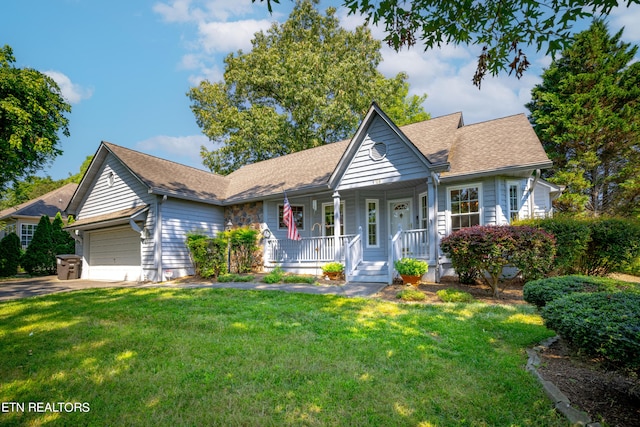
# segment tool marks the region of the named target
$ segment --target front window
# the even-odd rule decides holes
[[[451,228],[452,232],[460,229],[474,226],[480,224],[480,186],[473,186],[449,189],[450,204]]]
[[[509,212],[509,217],[510,223],[518,219],[519,212],[520,206],[520,195],[519,188],[518,184],[514,182],[510,182],[508,185],[508,190]]]
[[[429,209],[428,202],[428,197],[427,193],[423,193],[419,195],[420,201],[420,220],[419,227],[422,229],[428,229],[428,217],[429,219],[428,210]]]
[[[335,233],[335,225],[334,206],[332,203],[328,204],[323,204],[324,220],[324,236],[333,236]],[[345,220],[344,211],[344,202],[341,202],[340,205],[340,235],[344,235],[344,224]]]
[[[35,230],[37,226],[36,224],[21,224],[21,244],[23,249],[26,249],[30,243],[32,239],[35,232]]]
[[[295,224],[298,230],[304,230],[304,207],[301,205],[291,205],[291,208]],[[283,221],[283,211],[284,205],[278,205],[278,219],[279,223],[278,228],[281,229],[287,229],[286,225]]]
[[[367,213],[367,247],[379,247],[379,205],[377,199],[366,199]]]

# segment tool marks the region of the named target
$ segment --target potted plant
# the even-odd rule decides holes
[[[325,264],[322,268],[323,275],[327,276],[331,280],[337,280],[341,278],[344,270],[344,265],[338,262],[332,262]]]
[[[428,265],[426,261],[420,260],[413,258],[402,258],[394,262],[394,267],[403,280],[404,284],[411,284],[415,286],[419,284],[422,277],[428,270]]]

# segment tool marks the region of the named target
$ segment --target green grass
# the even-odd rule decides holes
[[[543,426],[567,425],[554,411],[533,376],[524,369],[526,358],[524,349],[551,335],[532,307],[493,306],[481,304],[406,305],[367,299],[226,289],[101,289],[53,295],[0,303],[0,402],[88,402],[90,412],[52,413],[0,413],[0,425],[66,425],[193,426],[197,425],[258,426],[304,425],[309,426]]]

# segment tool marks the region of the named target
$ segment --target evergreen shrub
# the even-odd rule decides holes
[[[0,240],[0,277],[7,277],[14,276],[17,274],[20,261],[22,255],[22,251],[20,239],[16,233],[9,233]]]

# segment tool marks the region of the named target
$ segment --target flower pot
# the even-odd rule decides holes
[[[337,280],[341,279],[342,273],[343,272],[326,272],[325,275],[331,280]]]
[[[421,276],[406,275],[402,274],[401,275],[404,284],[410,284],[417,287],[419,284],[421,280]]]

